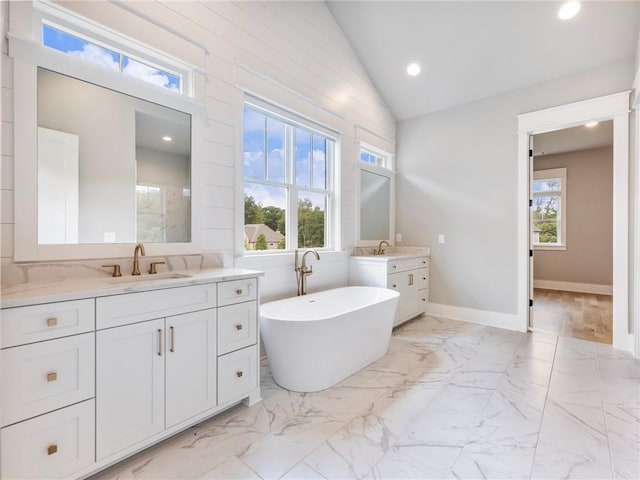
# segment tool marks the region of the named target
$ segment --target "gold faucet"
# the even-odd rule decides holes
[[[297,279],[297,296],[306,295],[306,276],[313,274],[312,266],[307,267],[306,262],[306,257],[310,252],[315,256],[317,260],[321,260],[317,250],[309,249],[304,252],[302,256],[302,261],[300,265],[298,260],[299,252],[296,248],[295,253],[295,265],[294,270],[296,271]]]
[[[132,275],[136,276],[140,275],[139,264],[138,256],[139,254],[143,256],[145,256],[145,251],[144,247],[142,243],[138,243],[140,244],[137,244],[134,250],[134,257]]]
[[[386,244],[387,247],[390,247],[390,245],[387,241],[383,240],[379,243],[377,250],[374,250],[373,254],[376,255],[382,255],[386,252],[385,251],[382,247],[383,244]]]

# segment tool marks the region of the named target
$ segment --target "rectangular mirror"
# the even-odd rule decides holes
[[[372,241],[389,240],[391,236],[391,177],[379,174],[364,169],[360,169],[360,241]]]
[[[46,69],[38,67],[37,85],[38,163],[37,169],[38,245],[68,244],[135,243],[182,243],[191,241],[191,115]]]

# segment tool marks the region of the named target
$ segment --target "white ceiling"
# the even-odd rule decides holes
[[[534,156],[545,156],[549,155],[608,146],[613,146],[613,121],[607,121],[590,128],[581,126],[540,134],[534,136],[533,144]]]
[[[390,1],[329,1],[328,5],[375,85],[398,121],[454,106],[633,57],[637,42],[639,1],[583,1],[581,11],[572,20],[562,21],[557,18],[560,1],[418,1],[412,2]],[[405,66],[414,61],[422,65],[422,74],[417,77],[408,77]]]

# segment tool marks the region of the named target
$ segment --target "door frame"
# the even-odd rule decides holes
[[[530,212],[529,205],[530,191],[529,136],[578,126],[590,121],[613,121],[613,325],[613,347],[621,350],[633,351],[633,335],[629,333],[629,192],[629,110],[630,91],[623,92],[518,115],[517,212],[518,245],[517,252],[518,291],[517,296],[519,329],[527,332],[529,321],[529,300],[530,278],[529,254],[530,244]]]

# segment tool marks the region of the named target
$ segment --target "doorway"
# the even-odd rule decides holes
[[[532,135],[531,196],[532,200],[530,229],[532,250],[533,306],[529,325],[533,330],[612,345],[613,316],[613,120],[608,120]]]
[[[590,121],[613,120],[613,303],[612,343],[615,348],[632,351],[633,345],[633,337],[629,332],[628,300],[629,296],[629,237],[629,91],[524,114],[518,116],[518,198],[517,202],[518,232],[518,257],[517,261],[518,281],[518,318],[521,331],[527,331],[533,304],[532,299],[533,283],[530,252],[530,179],[534,173],[530,170],[529,145],[530,136],[582,125]]]

